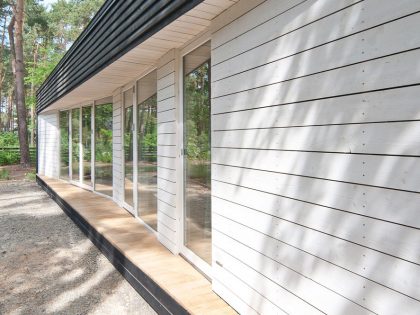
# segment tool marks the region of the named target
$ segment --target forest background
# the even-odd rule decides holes
[[[0,0],[0,57],[1,61],[0,70],[0,165],[14,164],[19,163],[26,166],[34,162],[34,148],[36,141],[36,91],[51,72],[72,44],[87,25],[105,0],[59,0],[54,2],[38,0]]]

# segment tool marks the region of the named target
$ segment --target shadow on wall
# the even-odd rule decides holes
[[[377,26],[415,11],[410,1],[397,5],[390,0],[383,4],[373,0],[359,2],[345,9],[342,1],[333,4],[340,10],[307,26],[302,25],[329,11],[330,3],[305,1],[282,15],[265,39],[262,31],[264,24],[213,49],[212,121],[213,209],[216,214],[212,229],[218,257],[227,271],[241,280],[248,295],[247,302],[254,310],[261,311],[270,303],[286,312],[297,311],[297,304],[306,311],[342,314],[398,312],[408,314],[420,312],[420,287],[417,280],[420,276],[420,223],[418,219],[420,176],[419,144],[420,109],[418,105],[420,70],[420,37],[416,29],[417,14]],[[274,40],[274,33],[285,34]],[[238,54],[239,50],[242,45],[245,52]]]

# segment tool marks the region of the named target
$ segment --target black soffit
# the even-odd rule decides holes
[[[107,0],[92,20],[37,91],[37,103],[36,108],[37,114],[88,80],[116,60],[191,9],[204,0],[148,0],[144,1],[136,0]]]

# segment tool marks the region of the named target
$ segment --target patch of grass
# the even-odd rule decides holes
[[[0,165],[11,165],[19,163],[20,157],[19,152],[11,151],[0,151]]]
[[[28,180],[34,181],[36,178],[36,173],[34,172],[29,172],[25,174],[25,178]]]
[[[6,169],[0,169],[0,180],[9,180],[10,178],[10,174],[8,170]]]

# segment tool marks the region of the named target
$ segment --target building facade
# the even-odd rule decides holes
[[[66,181],[111,199],[145,224],[161,243],[175,255],[181,255],[207,276],[216,293],[241,314],[420,314],[420,2],[413,0],[285,0],[113,1],[108,0],[38,92],[38,174]]]

